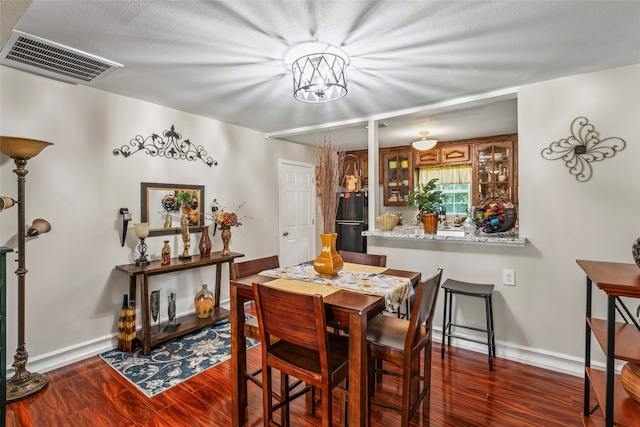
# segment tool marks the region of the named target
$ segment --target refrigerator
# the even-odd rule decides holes
[[[368,192],[340,192],[338,206],[335,224],[335,232],[338,234],[336,242],[336,249],[341,250],[366,253],[367,249],[367,241],[365,236],[361,236],[362,232],[368,230],[368,223],[367,219],[368,211]]]

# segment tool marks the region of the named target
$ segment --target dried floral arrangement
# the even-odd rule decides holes
[[[334,225],[337,213],[341,176],[344,158],[344,151],[339,149],[334,145],[329,137],[325,136],[324,141],[316,146],[316,186],[320,200],[322,217],[323,217],[323,234],[330,234],[334,232]]]

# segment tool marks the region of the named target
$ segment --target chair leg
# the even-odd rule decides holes
[[[431,380],[431,350],[432,344],[430,339],[429,344],[425,346],[424,350],[423,363],[423,389],[427,390],[426,394],[423,398],[422,404],[423,408],[423,417],[428,418],[430,410]]]
[[[445,289],[444,297],[443,320],[442,324],[443,326],[442,332],[441,347],[441,359],[444,359],[445,351],[445,347],[447,336],[448,331],[447,318],[447,311],[449,295],[448,291]]]
[[[281,409],[281,426],[285,427],[289,426],[290,421],[289,400],[289,375],[287,374],[281,373],[281,391],[282,401],[285,402]]]
[[[492,326],[492,320],[491,303],[490,296],[486,295],[484,298],[485,302],[486,324],[487,335],[488,357],[489,370],[493,372],[493,356],[492,333],[493,335]]]
[[[273,419],[272,396],[272,388],[271,368],[267,366],[267,367],[263,369],[263,377],[262,381],[263,389],[263,419],[265,424],[269,425]]]
[[[322,427],[331,427],[332,421],[332,390],[325,383],[321,388],[322,410]]]

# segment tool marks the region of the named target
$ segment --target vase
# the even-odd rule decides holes
[[[424,232],[430,234],[434,234],[437,232],[438,218],[438,214],[432,213],[426,213],[422,215],[422,221]]]
[[[188,214],[183,212],[181,219],[181,230],[184,247],[182,253],[179,257],[179,259],[184,260],[192,259],[189,254],[190,244],[190,240],[189,223]]]
[[[214,306],[215,300],[214,295],[211,291],[207,289],[207,285],[203,284],[201,289],[196,295],[194,299],[195,312],[198,318],[209,318],[212,312]]]
[[[640,367],[636,364],[631,362],[627,362],[622,368],[620,376],[620,379],[624,388],[631,398],[640,404]]]
[[[638,238],[634,243],[632,247],[632,254],[635,262],[640,268],[640,238]]]
[[[118,342],[117,349],[123,351],[125,343],[125,339],[127,315],[129,306],[128,298],[128,294],[123,294],[123,301],[121,309],[119,316],[118,327]]]
[[[170,263],[171,253],[171,249],[169,244],[169,240],[165,240],[164,243],[163,247],[161,251],[161,265],[166,265]]]
[[[223,256],[228,256],[232,253],[231,252],[229,248],[229,245],[231,237],[231,232],[230,228],[223,228],[221,231],[221,236],[223,244],[223,248],[221,252],[222,257]]]
[[[336,245],[337,233],[333,233],[329,234],[321,234],[322,250],[314,262],[314,270],[319,273],[320,276],[333,278],[336,277],[343,267],[343,260],[336,250]]]
[[[206,256],[211,255],[211,240],[209,237],[209,227],[210,226],[206,225],[202,228],[202,236],[200,236],[200,243],[198,247],[200,248],[200,255],[202,256]]]

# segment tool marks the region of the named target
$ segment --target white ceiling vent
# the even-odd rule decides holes
[[[4,65],[56,79],[74,83],[88,83],[106,75],[113,70],[123,65],[100,57],[16,30],[13,30],[12,34],[3,47],[1,53],[0,62]]]

